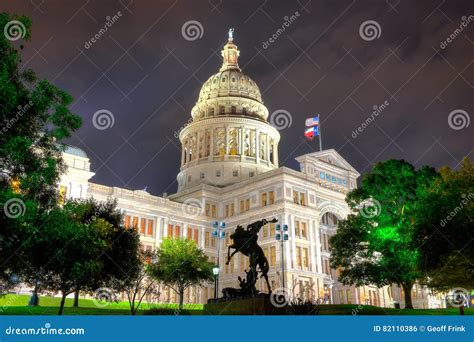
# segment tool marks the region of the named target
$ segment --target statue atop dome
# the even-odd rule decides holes
[[[233,40],[233,36],[234,28],[230,28],[228,32],[228,40],[232,42]]]

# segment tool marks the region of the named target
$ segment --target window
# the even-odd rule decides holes
[[[254,177],[254,172],[249,172],[249,177]]]
[[[147,231],[147,235],[151,236],[155,235],[153,234],[154,226],[154,220],[149,219],[148,222]]]
[[[300,237],[300,222],[296,220],[295,221],[295,235],[296,237]]]
[[[58,200],[60,205],[63,205],[67,197],[67,192],[68,188],[65,186],[60,186],[59,189],[59,200]]]
[[[301,248],[302,247],[296,247],[296,251],[297,266],[301,267],[302,265]]]
[[[146,220],[145,218],[141,218],[140,223],[140,233],[144,235],[145,233]]]
[[[217,209],[216,205],[212,205],[211,208],[211,217],[216,218],[217,216]]]
[[[225,107],[223,106],[219,106],[219,114],[224,114],[225,112]]]
[[[133,229],[137,230],[138,228],[138,217],[133,217],[133,221],[132,225]]]
[[[293,192],[293,202],[296,204],[303,205],[301,206],[306,206],[306,195],[304,192],[300,192],[295,190]]]
[[[236,177],[238,176],[238,171],[236,170],[233,171],[233,176]]]
[[[203,179],[205,178],[205,173],[201,172],[200,174],[200,178]]]
[[[193,240],[195,241],[196,245],[199,245],[199,233],[198,229],[194,229],[194,233]]]
[[[331,176],[328,174],[326,174],[326,181],[330,181],[331,180]]]
[[[191,175],[188,175],[187,182],[190,183],[192,179]]]
[[[248,211],[250,207],[250,200],[249,198],[245,200],[245,210]]]
[[[181,234],[180,233],[180,228],[182,228],[178,225],[175,225],[174,230],[174,237],[176,238],[180,238]]]
[[[214,116],[215,112],[215,111],[214,107],[210,107],[212,108],[209,108],[209,114],[210,116]]]
[[[221,170],[216,170],[216,177],[220,177],[221,175]]]
[[[230,204],[225,205],[225,217],[233,216],[234,214],[234,203],[230,203]]]
[[[307,229],[306,224],[305,222],[301,222],[301,237],[307,239]]]
[[[242,114],[245,115],[247,114],[247,109],[246,108],[242,108]]]
[[[274,191],[270,191],[269,194],[269,202],[270,206],[272,204],[274,204]]]
[[[190,240],[192,239],[192,228],[189,226],[188,225],[187,232],[187,239]]]
[[[268,236],[268,225],[264,225],[266,226],[263,226],[262,233],[263,238],[267,238]]]
[[[271,246],[273,247],[270,247],[270,258],[269,262],[270,266],[275,266],[276,264],[276,250],[275,246]]]
[[[124,226],[125,228],[129,228],[130,226],[131,220],[131,216],[129,215],[125,215],[124,222]]]
[[[338,185],[342,185],[342,180],[343,179],[339,178],[337,180]]]
[[[237,111],[236,106],[231,106],[231,112],[232,114],[236,114]]]
[[[167,237],[172,238],[173,236],[173,226],[172,224],[168,224]]]
[[[334,176],[332,176],[332,182],[335,183],[336,183],[336,177]]]
[[[308,248],[303,248],[303,266],[305,267],[309,267],[308,252]]]
[[[345,179],[343,179],[343,183],[344,187],[347,187],[347,180]]]
[[[210,233],[211,232],[207,231],[205,233],[205,247],[209,247],[210,243]]]
[[[266,206],[267,204],[267,193],[262,193],[261,196],[261,204],[262,206]]]

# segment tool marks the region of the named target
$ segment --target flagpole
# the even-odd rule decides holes
[[[322,146],[321,129],[321,125],[320,116],[318,113],[318,131],[319,141],[320,151],[322,151]]]

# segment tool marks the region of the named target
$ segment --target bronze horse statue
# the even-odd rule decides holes
[[[255,284],[257,277],[257,265],[261,273],[261,277],[265,278],[269,293],[271,293],[271,288],[268,277],[269,265],[267,258],[266,258],[262,249],[258,244],[258,233],[263,226],[270,222],[277,222],[277,219],[273,219],[269,221],[264,219],[248,225],[246,229],[239,225],[237,227],[234,233],[229,237],[234,241],[228,248],[227,265],[231,260],[232,258],[238,251],[244,255],[249,257],[250,271],[253,275],[253,286],[254,292],[256,292],[254,284]],[[231,248],[235,250],[231,254]]]

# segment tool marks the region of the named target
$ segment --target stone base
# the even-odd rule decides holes
[[[271,306],[270,300],[268,295],[261,295],[261,296],[252,298],[244,299],[229,300],[217,299],[217,303],[213,298],[211,303],[211,299],[206,305],[205,303],[203,310],[205,314],[212,315],[264,315],[268,311],[268,307]]]

